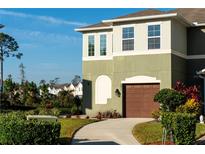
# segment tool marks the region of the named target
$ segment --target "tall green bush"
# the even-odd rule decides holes
[[[23,115],[19,116],[16,114],[3,114],[5,115],[0,115],[0,144],[5,145],[37,145],[37,144],[41,145],[54,144],[58,144],[58,139],[60,135],[60,127],[61,129],[60,123],[56,122],[41,121],[37,121],[31,120],[33,121],[27,121]]]
[[[164,128],[165,127],[170,129],[170,128],[172,129],[174,134],[174,138],[175,144],[182,145],[189,145],[194,143],[195,142],[195,138],[196,122],[196,116],[192,114],[184,113],[164,112],[166,113],[162,113],[162,120],[161,122]]]
[[[167,111],[172,112],[174,112],[178,106],[185,103],[186,99],[185,95],[175,90],[171,89],[168,89],[167,88],[160,90],[154,97],[154,101],[159,103],[160,105],[161,110],[167,112]]]

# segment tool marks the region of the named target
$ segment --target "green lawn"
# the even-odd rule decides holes
[[[138,124],[134,127],[132,132],[135,138],[142,144],[148,144],[157,142],[161,142],[162,140],[162,127],[160,122],[152,121],[153,122],[149,122]],[[199,124],[198,122],[196,129],[196,139],[200,138],[201,136],[205,135],[205,125],[203,124]]]
[[[68,118],[70,119],[60,119],[61,126],[60,139],[60,144],[70,144],[72,138],[75,132],[80,128],[90,123],[96,122],[96,120],[86,119],[72,119]]]

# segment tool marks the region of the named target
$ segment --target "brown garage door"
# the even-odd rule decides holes
[[[159,108],[159,104],[153,101],[154,95],[158,92],[160,88],[159,84],[126,84],[128,85],[124,85],[124,107],[124,113],[125,117],[152,117],[151,112]]]

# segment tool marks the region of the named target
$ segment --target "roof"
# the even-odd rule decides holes
[[[88,26],[82,27],[80,28],[90,28],[103,27],[111,26],[113,24],[109,23],[105,23],[99,22],[101,23],[93,24]]]
[[[95,29],[99,29],[112,28],[112,23],[113,21],[117,21],[119,22],[124,20],[125,19],[130,20],[128,19],[133,19],[138,18],[139,20],[151,18],[156,17],[156,18],[161,17],[168,17],[177,16],[177,15],[183,19],[190,24],[197,22],[198,24],[205,23],[205,8],[181,8],[179,9],[175,9],[167,11],[162,11],[155,9],[149,9],[129,14],[122,16],[117,17],[110,20],[103,20],[102,22],[84,27],[80,27],[79,29],[76,29],[76,31],[85,31]],[[149,17],[147,18],[142,18],[144,17]],[[168,16],[169,15],[171,16]]]
[[[133,13],[122,16],[120,16],[113,19],[121,19],[125,18],[138,17],[145,16],[154,15],[158,15],[165,14],[165,12],[163,11],[158,10],[154,9],[149,9],[145,10]]]
[[[51,86],[52,88],[59,89],[63,89],[65,87],[69,87],[71,85],[66,83],[64,84],[56,84]]]
[[[181,9],[177,9],[169,11],[171,13],[175,12],[181,15],[190,22],[205,23],[205,8],[179,8]]]

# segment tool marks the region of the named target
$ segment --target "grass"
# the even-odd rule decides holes
[[[77,130],[86,125],[91,123],[96,122],[96,120],[86,119],[73,119],[67,118],[69,119],[60,119],[61,126],[60,139],[60,144],[70,144],[73,136]]]
[[[135,138],[142,144],[149,144],[159,142],[163,141],[162,140],[162,126],[160,122],[152,121],[153,122],[148,122],[135,125],[132,132]],[[196,132],[196,139],[200,138],[201,136],[205,135],[205,125],[197,123]]]

